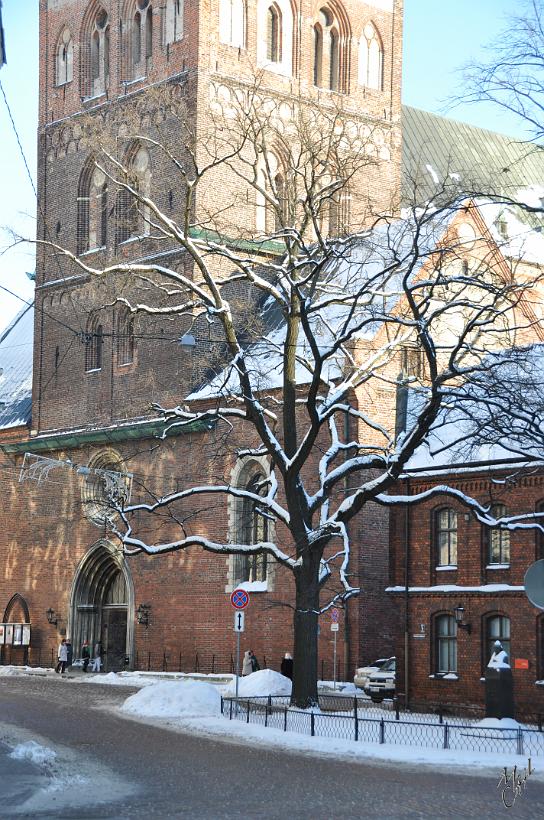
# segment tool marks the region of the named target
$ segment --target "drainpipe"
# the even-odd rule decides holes
[[[404,594],[404,670],[405,706],[409,706],[409,680],[410,666],[409,643],[409,581],[411,530],[411,509],[410,504],[406,504],[405,511],[404,553],[405,557],[404,576],[405,593]],[[410,478],[405,478],[406,494],[408,497],[410,489]]]
[[[346,677],[346,671],[351,670],[351,646],[350,648],[351,638],[350,609],[349,603],[351,599],[347,599],[344,604],[344,677]],[[344,440],[346,444],[349,440],[350,430],[350,423],[349,412],[344,412]],[[347,475],[344,480],[344,497],[346,497],[349,490],[349,481]],[[348,457],[347,451],[344,452],[344,460],[346,461]],[[349,524],[347,524],[348,532],[349,539]]]

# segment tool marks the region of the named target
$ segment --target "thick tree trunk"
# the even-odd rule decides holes
[[[313,566],[296,575],[296,608],[294,616],[294,650],[292,704],[300,708],[307,708],[318,704],[317,688],[318,670],[318,643],[319,601],[318,572],[317,567]]]

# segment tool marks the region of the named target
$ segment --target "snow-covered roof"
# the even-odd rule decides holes
[[[417,218],[417,232],[413,213],[399,219],[381,221],[372,230],[331,245],[331,253],[308,302],[311,326],[321,352],[330,350],[338,338],[347,334],[350,338],[371,340],[382,326],[383,317],[389,315],[403,294],[402,279],[408,271],[412,279],[418,276],[423,265],[437,250],[437,246],[459,209],[459,204],[450,208],[433,211]],[[261,308],[262,337],[244,350],[244,362],[250,373],[253,387],[256,391],[279,388],[283,380],[283,351],[287,327],[275,297],[267,297]],[[189,401],[240,392],[236,363],[232,363],[187,397]],[[298,338],[296,376],[298,385],[307,384],[311,379],[313,356],[301,327]],[[340,351],[328,359],[323,378],[332,380],[343,374],[344,354]]]
[[[544,428],[544,345],[536,345],[488,354],[482,367],[465,386],[456,389],[456,398],[451,404],[445,403],[445,407],[432,427],[425,443],[418,448],[406,466],[406,473],[443,471],[451,464],[457,473],[461,464],[470,469],[472,465],[502,465],[506,468],[514,462],[541,462],[543,458]],[[407,424],[409,429],[411,419],[417,419],[418,408],[424,398],[422,387],[409,390],[407,406]]]
[[[20,312],[0,335],[0,428],[11,428],[29,423],[31,415],[33,336],[34,310],[33,305],[28,305]]]

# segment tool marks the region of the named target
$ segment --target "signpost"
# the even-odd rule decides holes
[[[337,634],[339,630],[339,610],[335,608],[330,611],[331,623],[331,632],[333,632],[333,688],[336,689],[336,669],[337,647]]]
[[[236,678],[235,697],[238,698],[240,667],[240,634],[244,631],[245,625],[245,613],[242,611],[249,605],[249,594],[246,590],[238,588],[233,591],[230,598],[231,604],[235,611],[234,616],[234,630],[236,634]]]

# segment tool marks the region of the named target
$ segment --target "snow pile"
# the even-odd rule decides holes
[[[163,681],[143,689],[128,698],[121,707],[122,711],[138,716],[156,718],[201,717],[215,717],[221,714],[221,697],[218,691],[213,685],[202,682],[188,681],[179,682],[175,681]]]
[[[238,691],[239,696],[248,697],[254,697],[272,695],[279,696],[277,695],[291,696],[292,684],[290,679],[279,673],[269,669],[263,669],[240,679]],[[236,683],[235,679],[224,689],[224,695],[234,695],[236,690]]]
[[[29,741],[18,745],[13,749],[9,756],[14,759],[19,760],[25,760],[37,765],[49,764],[55,760],[56,754],[53,750],[42,746],[34,741]]]
[[[148,677],[144,677],[136,674],[129,676],[121,675],[117,673],[111,672],[106,674],[91,674],[82,678],[85,682],[103,684],[113,686],[125,686],[144,687],[152,685],[156,683],[155,679]]]
[[[514,718],[504,718],[500,719],[496,718],[486,718],[476,723],[477,727],[499,729],[517,729],[521,726]]]
[[[24,666],[9,666],[0,666],[0,677],[12,677],[30,674],[46,674],[53,673],[53,669],[47,668]]]

